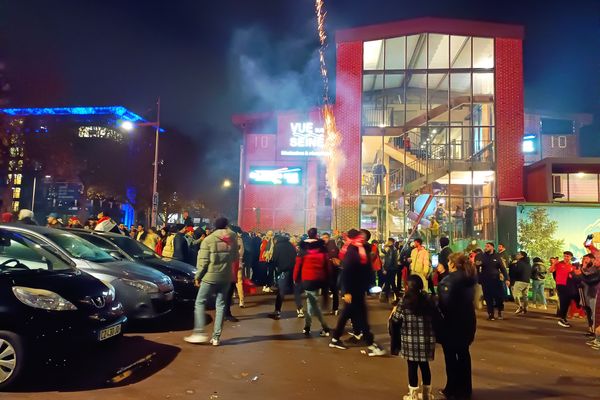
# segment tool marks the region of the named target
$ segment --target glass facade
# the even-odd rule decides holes
[[[495,90],[494,39],[486,38],[427,33],[415,35],[364,42],[362,114],[362,161],[361,226],[372,230],[376,237],[407,237],[414,228],[418,229],[418,234],[435,246],[439,237],[446,234],[452,241],[491,240],[495,238],[496,191],[495,160]],[[421,195],[433,195],[432,203],[420,225],[414,226],[423,203]]]

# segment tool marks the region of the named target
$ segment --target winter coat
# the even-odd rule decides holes
[[[364,295],[370,287],[372,271],[367,256],[367,262],[363,263],[361,261],[358,248],[353,245],[349,245],[342,261],[341,286],[342,293],[348,293],[353,295],[353,297]]]
[[[300,243],[300,250],[296,259],[293,276],[295,282],[301,282],[304,289],[310,291],[319,289],[324,287],[328,281],[328,260],[324,242],[320,239],[308,239]]]
[[[384,248],[383,253],[384,253],[383,268],[386,271],[398,271],[399,255],[397,249],[392,246],[387,246],[387,244]]]
[[[424,290],[428,290],[428,277],[431,272],[431,267],[429,253],[424,247],[420,249],[414,248],[411,252],[411,262],[410,266],[412,275],[416,275],[420,276],[423,281],[424,285]]]
[[[158,235],[152,232],[148,232],[142,242],[145,246],[153,250],[155,249],[159,239]]]
[[[232,276],[232,264],[239,259],[237,236],[234,232],[228,229],[220,229],[213,232],[202,241],[197,262],[197,273],[196,278],[204,282],[212,284],[219,284],[231,282]]]
[[[547,272],[547,268],[544,264],[540,262],[535,262],[537,263],[533,263],[532,268],[531,279],[535,281],[545,281]]]
[[[477,255],[475,259],[475,264],[477,268],[479,276],[479,280],[482,285],[490,283],[495,283],[508,280],[508,274],[500,256],[495,252],[490,254],[484,252]]]
[[[468,277],[461,271],[452,272],[440,282],[438,286],[438,305],[443,317],[440,327],[436,333],[438,339],[442,344],[457,347],[464,347],[470,345],[474,340],[476,329],[476,318],[474,302],[476,278],[472,277]]]
[[[165,242],[162,251],[162,256],[168,258],[173,258],[174,252],[174,240],[175,236],[174,234],[170,234],[166,237]]]
[[[296,249],[287,236],[281,236],[276,239],[273,251],[273,255],[272,262],[274,263],[277,273],[286,272],[290,272],[294,270],[296,259],[297,254]]]
[[[405,307],[402,301],[399,303],[398,308],[402,322],[400,330],[400,355],[409,361],[422,362],[434,361],[436,339],[433,322],[435,306],[430,298],[431,307],[424,315],[420,316],[413,313],[409,308]]]
[[[599,287],[600,279],[600,268],[593,265],[590,265],[582,267],[581,272],[581,277],[584,288],[584,293],[587,298],[591,299],[595,298],[597,290],[600,286]]]
[[[514,276],[515,282],[522,282],[529,283],[531,278],[532,272],[532,267],[527,258],[523,258],[518,260],[511,269],[511,273],[514,267]]]
[[[445,246],[440,252],[438,256],[438,265],[442,265],[444,269],[443,273],[439,274],[439,281],[440,281],[448,275],[449,271],[448,260],[449,262],[449,257],[452,253],[452,249],[448,246]]]
[[[189,262],[189,247],[188,242],[184,234],[178,232],[174,234],[173,245],[173,253],[172,258],[183,262]]]

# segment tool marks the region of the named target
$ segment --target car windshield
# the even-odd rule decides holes
[[[115,261],[113,257],[105,251],[91,243],[75,235],[64,232],[59,232],[55,233],[47,233],[45,236],[47,237],[58,245],[70,255],[73,257],[99,263]]]
[[[0,230],[0,273],[9,273],[16,270],[42,270],[57,271],[74,270],[74,268],[66,258],[55,251],[48,245],[36,238],[24,233]]]
[[[108,239],[130,256],[139,259],[146,259],[153,258],[157,257],[155,253],[151,249],[131,238],[124,236],[111,236],[106,238]]]

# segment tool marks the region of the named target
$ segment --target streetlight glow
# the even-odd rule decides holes
[[[129,121],[123,121],[121,125],[121,128],[126,131],[131,131],[134,129],[134,125],[133,122]]]
[[[232,186],[232,182],[228,179],[225,179],[223,182],[222,186],[225,188],[228,188]]]

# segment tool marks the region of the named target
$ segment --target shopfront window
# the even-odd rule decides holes
[[[600,178],[598,174],[592,173],[586,173],[580,172],[578,173],[571,173],[553,174],[553,196],[556,202],[600,202]]]
[[[371,225],[383,237],[387,235],[406,236],[414,226],[414,202],[419,195],[432,194],[435,200],[437,213],[432,231],[427,222],[415,228],[429,232],[428,240],[445,234],[456,241],[473,239],[493,240],[495,235],[495,100],[494,39],[487,38],[429,33],[364,42],[363,105],[363,126],[366,132],[362,141],[361,223],[366,227]],[[431,226],[432,216],[425,217]]]

